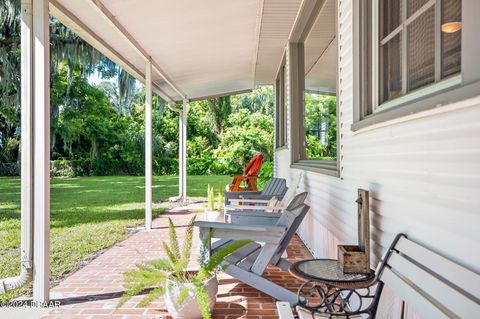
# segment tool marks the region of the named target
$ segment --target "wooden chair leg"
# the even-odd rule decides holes
[[[230,187],[230,191],[232,192],[236,192],[240,191],[240,187],[242,182],[242,179],[238,177],[234,177],[233,181]]]

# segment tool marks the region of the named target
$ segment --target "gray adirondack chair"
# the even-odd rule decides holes
[[[261,191],[234,192],[224,192],[225,206],[229,205],[231,200],[238,199],[263,200],[269,200],[273,197],[280,199],[284,196],[287,191],[286,180],[283,178],[272,178],[265,186],[263,190]]]
[[[281,211],[286,208],[296,195],[298,187],[303,176],[303,172],[300,172],[292,181],[284,195],[282,199],[275,196],[268,199],[254,199],[249,197],[237,199],[229,199],[230,204],[225,206],[225,213],[228,214],[233,211],[245,211],[243,212],[252,211],[277,212]]]
[[[277,266],[286,271],[292,263],[281,257],[302,221],[309,210],[309,206],[304,203],[308,193],[296,194],[295,206],[293,202],[276,220],[272,221],[272,225],[244,224],[237,224],[214,222],[207,222],[199,221],[194,224],[200,228],[200,237],[202,244],[201,253],[207,256],[232,241],[246,239],[255,241],[235,252],[226,259],[223,264],[226,273],[255,288],[279,300],[296,302],[296,294],[287,289],[272,282],[262,276],[268,265]],[[220,239],[214,243],[205,241],[209,236]]]
[[[264,225],[274,225],[280,217],[284,210],[290,211],[299,205],[303,204],[306,196],[304,192],[304,196],[298,196],[292,195],[289,201],[284,205],[283,204],[276,206],[280,209],[271,211],[263,210],[249,210],[248,208],[243,210],[225,211],[225,221],[230,223],[239,224]],[[287,195],[286,193],[284,200]]]

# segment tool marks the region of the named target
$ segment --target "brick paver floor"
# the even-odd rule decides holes
[[[193,214],[185,210],[173,213],[166,213],[153,221],[153,230],[138,232],[107,250],[83,268],[68,277],[51,291],[52,299],[61,301],[61,308],[54,309],[41,318],[81,319],[120,318],[124,319],[143,318],[169,318],[162,299],[155,301],[146,308],[136,308],[141,297],[137,296],[131,299],[120,308],[116,308],[119,299],[124,289],[122,285],[123,279],[123,272],[146,260],[164,257],[161,242],[168,239],[167,217],[172,217],[180,237],[183,236],[185,228]],[[214,318],[230,319],[237,318],[262,319],[276,319],[275,300],[267,295],[225,274],[220,274],[218,299],[214,311]],[[296,290],[300,283],[287,273],[275,267],[268,267],[265,276],[275,282],[292,290]],[[295,237],[291,242],[287,250],[289,260],[299,260],[311,257],[299,238]],[[198,239],[193,248],[198,257]]]

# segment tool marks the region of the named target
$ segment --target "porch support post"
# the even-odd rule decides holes
[[[152,228],[152,80],[151,76],[152,70],[152,65],[150,60],[146,62],[145,81],[146,90],[145,105],[145,228],[148,230]]]
[[[183,191],[183,110],[178,110],[179,118],[179,122],[178,132],[179,136],[178,147],[178,171],[179,177],[178,181],[179,189],[179,196],[178,198],[180,202],[184,202],[184,198],[182,197]]]
[[[183,202],[186,202],[187,198],[187,124],[188,104],[188,100],[184,98],[183,103],[183,108],[181,114],[181,132],[182,130],[181,139],[181,152],[182,164],[180,168],[181,172],[180,177],[181,175],[181,185],[180,196]]]
[[[34,111],[33,122],[33,129],[34,161],[33,168],[34,172],[33,191],[34,233],[34,256],[33,260],[34,266],[33,302],[47,302],[49,298],[50,258],[50,136],[50,88],[49,41],[49,21],[48,0],[34,0],[33,5],[33,94],[33,107]]]

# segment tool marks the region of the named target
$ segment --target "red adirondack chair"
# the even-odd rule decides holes
[[[233,180],[231,184],[228,185],[228,191],[232,192],[249,191],[257,191],[257,183],[258,173],[262,165],[264,157],[262,153],[258,151],[258,153],[254,155],[243,171],[243,175],[237,175],[233,176]],[[246,186],[241,185],[245,182]]]

